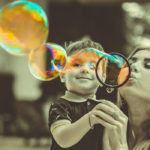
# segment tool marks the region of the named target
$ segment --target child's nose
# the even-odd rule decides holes
[[[86,65],[81,67],[81,72],[84,73],[89,73],[90,68],[88,68],[90,67]]]

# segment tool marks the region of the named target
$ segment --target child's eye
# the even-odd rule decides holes
[[[74,63],[73,66],[75,67],[79,67],[81,65],[77,63]]]

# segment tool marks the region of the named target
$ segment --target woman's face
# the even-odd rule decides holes
[[[131,65],[131,75],[128,82],[123,86],[124,87],[119,88],[119,92],[126,100],[128,96],[141,97],[139,98],[149,99],[150,101],[150,50],[139,50],[141,51],[137,51],[129,60],[129,64]]]

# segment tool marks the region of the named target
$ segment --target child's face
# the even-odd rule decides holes
[[[96,93],[98,87],[100,84],[97,79],[95,74],[96,62],[99,60],[100,56],[98,56],[95,52],[89,51],[84,53],[79,52],[75,54],[70,57],[69,62],[66,66],[65,69],[64,74],[61,78],[65,83],[67,90],[80,94],[84,95],[91,94],[95,94],[95,91]]]

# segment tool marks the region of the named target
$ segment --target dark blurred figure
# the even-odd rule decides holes
[[[14,128],[11,128],[10,124],[14,122],[16,114],[15,111],[15,99],[12,88],[13,84],[14,76],[11,74],[0,74],[0,92],[1,90],[0,95],[0,114],[1,134],[9,135],[14,132],[13,129]]]

